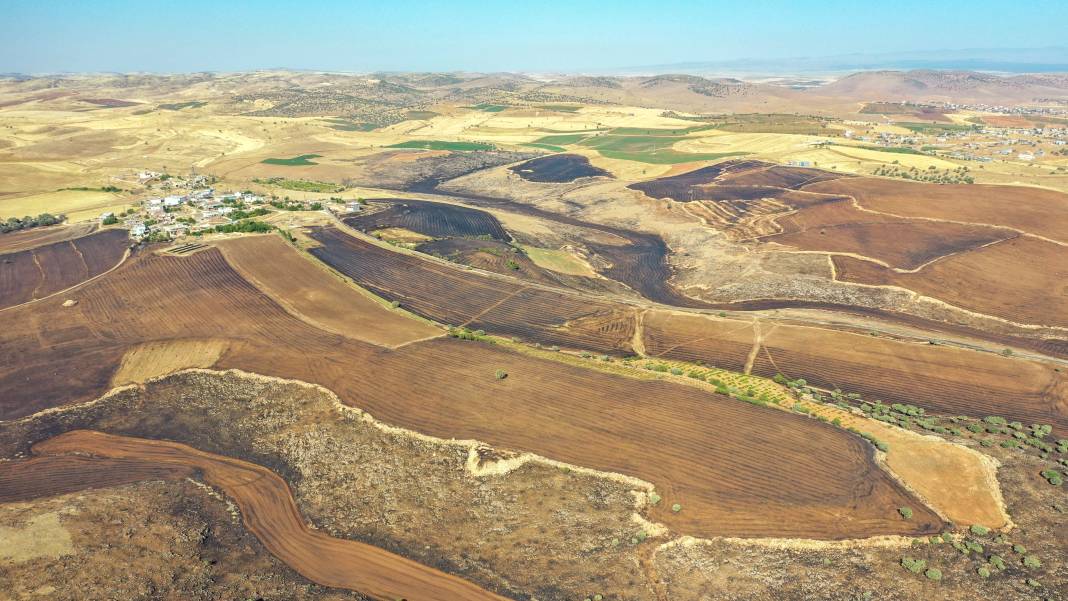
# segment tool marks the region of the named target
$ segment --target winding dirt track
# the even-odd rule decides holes
[[[141,348],[145,343],[215,338],[226,341],[226,350],[214,366],[312,382],[336,392],[345,401],[373,414],[378,420],[440,438],[479,439],[499,448],[527,450],[555,460],[630,475],[654,483],[665,499],[649,516],[687,535],[845,539],[879,534],[925,534],[941,529],[941,520],[889,477],[874,461],[868,443],[826,424],[795,414],[753,406],[690,387],[656,381],[644,382],[573,366],[566,366],[488,345],[445,338],[426,340],[391,350],[320,330],[288,313],[233,270],[218,250],[208,249],[185,258],[144,253],[79,290],[78,305],[65,309],[57,299],[0,313],[0,420],[32,414],[40,409],[89,399],[103,393],[128,349]],[[590,309],[578,300],[558,294],[499,323],[522,324],[558,305]],[[633,336],[633,319],[607,321],[602,328],[583,329],[594,340],[621,335],[612,326],[618,321],[632,326],[623,331],[627,340]],[[907,504],[917,511],[914,520],[902,521],[895,509]],[[351,313],[353,323],[382,317]],[[668,508],[676,501],[686,508],[674,514]],[[498,368],[509,375],[504,381],[493,377]],[[492,311],[507,317],[506,307]]]
[[[87,430],[75,430],[34,445],[33,452],[41,456],[24,461],[0,464],[0,481],[3,491],[19,491],[22,497],[49,495],[71,487],[70,481],[55,483],[54,479],[77,475],[74,485],[83,488],[120,483],[111,475],[117,472],[128,482],[137,479],[177,478],[199,471],[206,482],[223,490],[240,508],[244,524],[271,553],[308,579],[321,585],[355,590],[374,598],[384,600],[409,599],[423,601],[485,600],[503,601],[507,598],[487,591],[469,582],[365,543],[331,537],[309,528],[302,518],[287,484],[278,475],[263,467],[228,457],[207,453],[179,443],[118,436]],[[93,459],[70,454],[91,455]]]

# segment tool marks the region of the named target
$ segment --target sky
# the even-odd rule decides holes
[[[1065,45],[1068,0],[969,0],[911,0],[868,2],[828,0],[640,1],[528,0],[491,2],[467,0],[433,1],[381,0],[377,1],[305,0],[299,2],[200,0],[162,2],[154,0],[0,0],[0,72],[155,72],[232,71],[279,68],[356,72],[387,71],[475,71],[582,72],[683,62],[828,56],[857,53],[911,52],[969,48],[1034,48]]]

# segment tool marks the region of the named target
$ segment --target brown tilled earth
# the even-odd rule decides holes
[[[700,534],[773,535],[847,539],[876,533],[932,532],[941,528],[938,518],[924,509],[908,524],[897,517],[895,507],[915,501],[874,464],[870,447],[860,439],[804,417],[760,408],[686,387],[659,382],[640,382],[578,368],[567,368],[482,344],[440,338],[391,350],[316,329],[289,314],[232,270],[217,250],[210,249],[184,258],[141,253],[116,271],[81,288],[75,308],[51,301],[0,313],[0,324],[10,334],[0,343],[4,357],[19,357],[0,366],[0,383],[15,393],[3,399],[4,416],[11,418],[103,393],[126,350],[148,341],[181,338],[224,338],[230,343],[216,365],[319,383],[384,421],[440,437],[476,438],[506,448],[534,451],[551,458],[647,479],[662,489],[667,506],[679,501],[687,510],[675,514],[659,508],[653,515],[673,528]],[[22,387],[26,379],[48,381],[57,373],[77,373],[81,377],[62,386]],[[29,316],[65,326],[39,331]],[[782,487],[778,475],[785,471],[798,478],[793,486]],[[493,377],[497,369],[508,373],[504,380]],[[184,290],[180,298],[169,293],[171,288]]]
[[[115,266],[122,258],[129,244],[126,230],[109,229],[82,237],[47,244],[28,249],[0,255],[0,309],[39,299],[69,288],[98,275]]]
[[[1001,415],[1015,419],[1054,424],[1058,431],[1068,432],[1068,380],[1064,372],[1040,363],[929,344],[925,341],[866,336],[829,329],[768,324],[759,352],[753,353],[755,332],[748,321],[710,319],[703,316],[652,312],[645,320],[642,336],[648,355],[704,362],[740,372],[750,368],[759,375],[772,376],[780,372],[792,378],[803,377],[819,386],[864,394],[867,398],[916,404],[935,412],[980,416]],[[519,285],[392,251],[334,230],[322,230],[317,236],[326,246],[312,251],[358,283],[422,315],[442,322],[483,327],[489,332],[573,348],[612,353],[631,353],[635,311],[612,310],[608,301],[577,300],[566,293],[541,289],[524,289]],[[604,306],[602,320],[582,321],[595,302]],[[604,345],[623,332],[629,333],[614,344]]]

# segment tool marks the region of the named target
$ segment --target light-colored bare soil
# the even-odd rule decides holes
[[[294,315],[322,329],[358,340],[382,346],[393,347],[443,334],[440,329],[405,316],[391,309],[344,281],[337,275],[330,272],[320,263],[308,259],[278,236],[267,235],[236,238],[219,243],[219,247],[230,264],[248,280]]]
[[[146,342],[130,349],[124,354],[121,362],[111,381],[114,387],[132,383],[143,383],[147,380],[190,368],[207,368],[212,366],[227,348],[228,342],[222,339],[177,339]]]

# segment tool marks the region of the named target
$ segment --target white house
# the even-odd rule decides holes
[[[163,205],[171,207],[181,205],[185,200],[185,196],[175,195],[171,195],[163,198]]]

